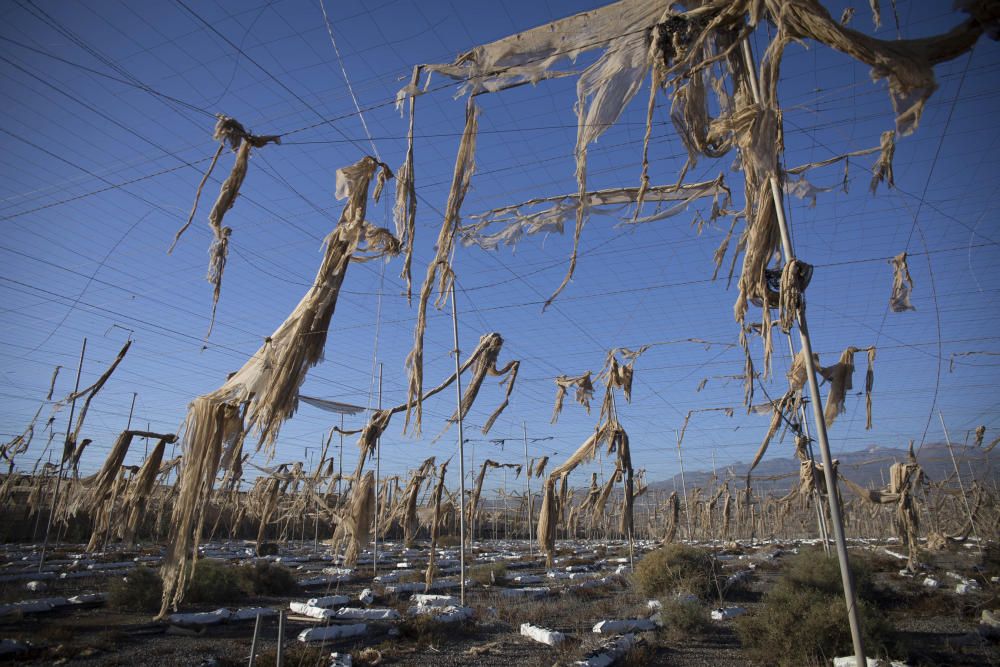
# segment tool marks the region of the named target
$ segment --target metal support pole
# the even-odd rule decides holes
[[[278,625],[278,631],[276,651],[276,662],[275,660],[276,667],[283,667],[283,643],[284,635],[285,615],[284,610],[279,610]]]
[[[249,658],[248,667],[254,667],[259,633],[261,622],[261,616],[259,613],[256,617]]]
[[[525,464],[526,511],[527,515],[528,537],[528,545],[529,557],[533,557],[533,528],[532,505],[532,499],[530,485],[530,481],[528,449],[528,443],[526,427],[526,423],[522,422]]]
[[[944,422],[943,413],[939,410],[939,416],[949,452],[960,488],[962,494],[962,498],[969,517],[970,525],[973,533],[976,537],[981,557],[983,550],[982,541],[976,529],[974,519],[974,514],[969,503],[968,498],[955,456],[950,438]]]
[[[684,508],[686,519],[688,537],[688,541],[693,540],[693,536],[689,506],[684,470],[683,460],[681,450],[681,442],[680,435],[675,431],[677,439],[677,449],[682,485],[682,491],[684,498]]]
[[[826,428],[810,337],[804,307],[798,311],[799,330],[801,347],[807,370],[807,377],[817,437],[823,464],[832,525],[839,563],[854,651],[858,667],[866,667],[866,659],[856,602],[856,595],[853,577],[850,567],[837,488],[837,483]],[[784,214],[782,198],[777,176],[772,174],[769,179],[781,240],[785,263],[793,261],[795,257],[791,242],[788,224]],[[745,38],[742,43],[742,49],[754,99],[758,105],[763,104],[749,43]]]
[[[460,471],[459,470],[460,484],[460,596],[461,605],[465,607],[466,549],[465,514],[465,472],[464,449],[464,430],[462,408],[461,367],[457,317],[457,309],[454,280],[452,280],[451,289],[453,331],[455,362],[455,374],[458,428],[458,440]]]
[[[379,501],[380,495],[379,491],[380,469],[380,442],[381,438],[379,434],[376,440],[376,464],[375,487],[376,502],[375,505],[374,530],[373,569],[373,573],[377,575],[378,548],[379,510]],[[378,369],[378,409],[381,410],[382,406],[382,379],[383,365],[379,362]]]
[[[828,530],[826,519],[821,507],[822,497],[818,489],[814,488],[813,493],[817,518],[817,523],[824,550],[828,557],[830,554],[830,550]],[[814,461],[814,454],[808,427],[804,405],[800,403],[799,408],[799,415],[801,426],[807,442],[807,450],[810,461]],[[787,335],[786,337],[792,361],[796,355],[791,335]]]
[[[73,396],[68,420],[63,452],[60,459],[60,464],[55,488],[52,497],[50,511],[47,523],[42,551],[40,557],[39,567],[38,571],[41,572],[44,564],[54,514],[62,479],[67,450],[70,445],[70,437],[75,409],[76,395],[79,390],[79,386],[87,343],[87,338],[83,340]]]

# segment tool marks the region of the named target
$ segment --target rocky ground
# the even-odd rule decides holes
[[[375,579],[370,558],[346,576],[332,557],[308,543],[284,545],[276,556],[310,586],[290,596],[248,597],[235,603],[184,605],[182,612],[264,607],[274,615],[261,618],[256,665],[275,665],[278,629],[277,609],[284,611],[284,665],[330,665],[330,652],[351,653],[355,665],[391,664],[430,667],[460,665],[534,665],[573,664],[609,639],[591,630],[601,620],[649,618],[653,613],[632,584],[626,546],[622,544],[566,543],[552,571],[522,542],[485,542],[477,546],[470,563],[466,602],[473,619],[449,623],[435,622],[430,615],[414,616],[409,592],[393,592],[393,588],[419,579],[426,549],[403,550],[400,545],[385,544]],[[111,582],[127,573],[132,558],[145,558],[145,565],[156,566],[157,549],[78,559],[69,546],[51,552],[46,577],[31,591],[25,589],[37,568],[37,550],[10,546],[0,573],[0,637],[10,651],[4,658],[26,664],[133,665],[247,665],[254,628],[254,618],[205,626],[183,620],[153,622],[151,614],[118,612],[97,600],[82,604],[61,604],[50,610],[27,612],[3,604],[107,591]],[[892,555],[899,547],[858,543],[851,553],[869,562],[885,604],[880,605],[897,646],[906,646],[909,665],[1000,665],[999,644],[980,635],[978,625],[982,610],[1000,606],[991,558],[968,546],[954,545],[948,551],[927,555],[928,571],[911,578],[899,575],[903,562]],[[695,631],[681,634],[666,627],[632,634],[637,643],[618,660],[621,665],[741,666],[749,663],[731,620],[711,620]],[[712,605],[739,606],[751,615],[762,609],[762,596],[774,584],[790,554],[806,546],[792,542],[780,544],[707,545],[719,556],[724,576],[747,572],[743,582],[727,591],[723,599],[701,604],[706,618]],[[398,620],[366,622],[366,632],[357,638],[305,643],[296,638],[304,630],[329,624],[289,612],[289,602],[335,594],[348,595],[350,607],[392,609],[401,614]],[[439,593],[457,596],[457,549],[443,550]],[[206,545],[204,554],[236,563],[254,560],[245,543]],[[556,649],[518,634],[523,622],[563,633],[567,639]],[[637,546],[636,561],[657,545],[643,544]],[[367,605],[358,598],[368,588],[375,596]],[[975,580],[961,595],[955,588]],[[927,576],[939,582],[936,588],[925,584]]]

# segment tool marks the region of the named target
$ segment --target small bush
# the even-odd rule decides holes
[[[163,592],[162,580],[154,570],[146,567],[137,567],[122,578],[113,581],[109,587],[107,604],[110,608],[121,611],[155,612],[160,609]]]
[[[687,639],[704,633],[711,625],[708,618],[708,610],[698,602],[681,600],[674,598],[667,598],[662,600],[660,613],[663,627],[661,633],[668,639],[675,642]]]
[[[399,624],[400,637],[414,642],[418,647],[423,648],[442,644],[465,635],[469,635],[474,629],[474,624],[468,621],[444,623],[434,620],[432,616],[427,614],[422,614],[406,618]]]
[[[718,596],[720,588],[718,565],[713,556],[704,550],[680,544],[669,544],[646,555],[636,566],[632,582],[641,594],[648,597],[656,597],[667,596],[679,593],[688,593],[705,600]]]
[[[852,654],[852,644],[837,558],[827,558],[823,553],[811,551],[802,553],[790,560],[786,571],[763,599],[763,610],[736,620],[737,633],[746,652],[751,658],[768,664],[792,666],[828,664],[834,656]],[[869,571],[859,563],[851,561],[859,596],[858,608],[867,649],[871,655],[884,649],[887,626],[876,611],[873,603],[875,591]]]
[[[187,586],[185,600],[194,603],[223,603],[239,600],[245,597],[245,590],[242,584],[242,578],[236,568],[216,560],[200,559],[195,565],[193,574]]]
[[[480,585],[489,585],[502,582],[506,576],[506,564],[502,563],[487,563],[469,568],[467,576]]]
[[[266,595],[275,596],[292,594],[298,591],[299,587],[292,572],[285,566],[265,561],[259,561],[251,566],[246,566],[239,568],[238,572],[242,589],[249,595]]]
[[[277,544],[272,542],[263,542],[257,550],[257,555],[261,557],[276,555],[278,554],[279,548]]]

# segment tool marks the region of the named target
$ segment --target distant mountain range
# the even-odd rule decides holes
[[[907,450],[873,446],[867,449],[838,453],[833,457],[839,461],[839,472],[863,487],[880,488],[887,484],[889,467],[895,462],[907,460]],[[758,493],[772,491],[779,493],[789,491],[797,482],[800,461],[794,456],[783,457],[766,455],[753,472],[751,480],[753,489]],[[1000,447],[988,453],[979,448],[954,444],[954,453],[964,484],[969,487],[973,479],[995,485],[1000,478]],[[946,443],[928,443],[917,453],[917,460],[931,480],[940,481],[954,476],[955,470]],[[717,468],[719,482],[732,478],[740,488],[744,484],[749,463],[739,462]],[[685,481],[689,492],[696,487],[706,488],[713,485],[713,470],[685,471]],[[683,488],[680,474],[669,479],[650,483],[650,489],[670,491]],[[819,460],[819,453],[814,444],[815,458]],[[958,481],[953,478],[952,485],[958,487]],[[772,447],[769,454],[776,450]]]

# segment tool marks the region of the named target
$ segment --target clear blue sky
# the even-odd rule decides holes
[[[53,366],[62,365],[55,397],[70,392],[82,337],[88,337],[85,386],[107,366],[132,328],[133,349],[91,409],[83,435],[94,439],[81,472],[96,471],[127,417],[133,392],[138,394],[132,427],[176,431],[192,398],[216,388],[248,358],[293,308],[316,273],[323,239],[341,211],[332,195],[335,169],[360,159],[366,143],[316,2],[63,2],[16,0],[0,7],[0,148],[0,438],[20,433],[46,394]],[[851,395],[831,434],[834,452],[920,441],[935,405],[926,440],[940,441],[939,409],[957,440],[982,423],[998,435],[1000,222],[994,208],[998,185],[998,46],[983,39],[972,54],[937,68],[939,86],[916,133],[899,141],[895,162],[897,190],[868,193],[870,157],[851,161],[849,194],[836,189],[816,202],[789,201],[797,254],[817,267],[808,295],[814,347],[830,365],[847,345],[878,345],[873,430],[865,432],[864,396]],[[513,400],[488,437],[469,426],[477,460],[521,461],[522,421],[533,439],[529,453],[563,458],[591,433],[597,416],[568,403],[557,427],[549,424],[556,375],[599,370],[608,348],[697,337],[721,345],[656,345],[637,361],[633,402],[619,411],[632,438],[633,461],[655,481],[676,473],[675,433],[690,408],[733,406],[737,416],[695,415],[683,443],[689,470],[751,458],[767,425],[767,417],[741,414],[742,383],[713,378],[743,371],[731,307],[736,295],[723,278],[712,283],[712,257],[725,229],[693,230],[690,213],[632,230],[595,215],[586,227],[576,278],[544,315],[540,306],[564,276],[570,237],[527,238],[513,252],[460,248],[456,258],[462,350],[469,351],[486,331],[499,331],[507,341],[501,358],[523,361]],[[406,124],[390,103],[416,63],[447,62],[461,51],[599,3],[387,0],[373,3],[327,2],[334,33],[379,151],[394,169],[404,160]],[[480,97],[482,111],[476,174],[462,213],[575,190],[572,156],[575,133],[572,79]],[[309,374],[304,393],[362,405],[368,404],[374,352],[384,367],[384,404],[405,400],[404,359],[411,346],[415,312],[401,295],[400,262],[351,266],[335,315],[325,361]],[[781,73],[789,166],[877,145],[880,133],[894,124],[885,84],[870,82],[868,68],[818,45],[791,46]],[[171,257],[166,253],[215,146],[210,137],[215,112],[231,115],[259,134],[283,134],[310,126],[254,153],[241,198],[225,219],[233,233],[215,330],[203,351],[213,288],[204,279],[210,235],[205,217],[233,157],[225,155],[193,225]],[[418,98],[415,181],[420,195],[414,278],[420,284],[439,227],[445,202],[465,110],[449,88]],[[646,90],[590,151],[590,182],[593,188],[638,185]],[[454,429],[432,444],[455,404],[451,391],[427,402],[424,439],[404,437],[397,419],[383,439],[383,472],[400,473],[432,454],[445,459],[457,449]],[[275,463],[307,459],[334,420],[305,404],[282,429]],[[661,96],[651,150],[653,183],[673,183],[685,157]],[[937,3],[899,1],[901,33],[909,38],[945,31],[963,18]],[[432,311],[426,342],[426,386],[450,373],[451,327],[449,313]],[[886,313],[892,273],[886,258],[909,250],[916,312]],[[741,205],[741,179],[727,158],[699,163],[689,181],[726,174]],[[488,379],[469,421],[480,425],[502,398],[501,391]],[[779,344],[768,392],[782,393],[788,354]],[[40,432],[18,466],[30,468],[48,438]],[[391,202],[370,207],[371,221],[391,227]],[[816,185],[840,184],[840,166],[812,174]],[[872,30],[867,3],[858,1],[854,27]],[[888,10],[879,37],[892,39],[897,29]],[[357,449],[347,440],[344,469],[353,469]],[[788,441],[774,444],[769,456],[791,455]],[[574,480],[585,484],[594,463]],[[141,460],[141,443],[126,460]],[[485,438],[508,438],[503,449]],[[837,17],[846,3],[828,3]],[[861,356],[856,385],[864,386]]]

